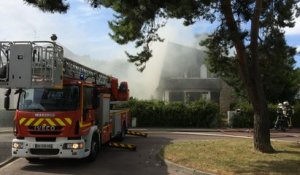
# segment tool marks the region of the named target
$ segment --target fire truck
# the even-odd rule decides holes
[[[9,96],[13,92],[18,95],[18,101],[14,119],[14,131],[15,137],[12,141],[12,157],[24,157],[30,162],[45,158],[83,158],[91,161],[95,159],[102,145],[107,144],[113,139],[117,139],[122,140],[130,124],[130,119],[129,110],[121,107],[121,104],[127,101],[129,96],[129,91],[127,82],[118,83],[118,79],[95,70],[64,57],[63,52],[63,48],[55,42],[55,35],[52,41],[24,41],[0,42],[0,87],[9,89],[5,93],[4,105],[6,109],[9,109]]]

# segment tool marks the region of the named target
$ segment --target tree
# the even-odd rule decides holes
[[[266,92],[266,97],[268,102],[275,103],[281,102],[286,100],[293,101],[298,89],[300,83],[298,78],[297,71],[294,67],[295,62],[294,57],[296,53],[296,48],[291,47],[287,45],[284,36],[283,32],[276,29],[275,30],[273,24],[272,26],[274,30],[266,35],[264,41],[259,42],[258,51],[259,67],[261,71],[261,75],[263,82],[264,91]],[[226,83],[233,87],[237,95],[241,97],[242,99],[246,98],[246,93],[238,73],[238,64],[237,60],[234,55],[226,57],[219,58],[218,53],[215,49],[219,45],[220,41],[210,38],[201,43],[205,46],[209,48],[208,54],[209,56],[207,60],[209,70],[214,73],[218,76],[222,78]]]
[[[66,13],[69,8],[69,4],[64,3],[65,0],[24,0],[24,2],[35,7],[37,7],[43,11],[46,12],[50,12],[52,13],[57,12],[62,13]]]
[[[135,63],[141,71],[145,68],[145,64],[151,58],[152,54],[149,44],[155,41],[162,41],[157,32],[166,22],[168,18],[173,18],[184,19],[184,25],[191,25],[197,22],[201,19],[219,23],[219,25],[209,39],[217,41],[213,52],[218,52],[217,59],[222,59],[230,56],[229,49],[233,49],[236,61],[239,66],[239,74],[246,90],[248,98],[252,104],[254,111],[254,148],[259,151],[269,153],[274,151],[270,142],[269,119],[267,108],[267,103],[263,86],[259,63],[259,43],[265,40],[268,33],[272,33],[270,22],[280,31],[285,27],[294,27],[294,15],[299,15],[298,0],[217,0],[124,0],[88,0],[93,7],[97,8],[101,6],[112,9],[116,12],[114,21],[108,23],[113,32],[110,36],[119,44],[126,44],[129,42],[135,42],[137,48],[143,49],[135,55],[127,53],[130,61]],[[29,3],[36,4],[41,1],[46,2],[50,2],[45,0],[25,0]],[[60,5],[63,0],[56,0]]]

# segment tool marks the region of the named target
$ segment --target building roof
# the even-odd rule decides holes
[[[206,55],[204,51],[194,48],[188,47],[181,45],[173,43],[168,43],[166,55],[162,68],[160,81],[157,90],[159,91],[164,90],[200,90],[213,91],[217,92],[220,91],[221,87],[220,79],[216,78],[200,78],[200,69],[201,65],[205,64],[204,59]],[[192,76],[197,75],[199,76]]]
[[[199,69],[202,64],[204,64],[204,60],[202,59],[206,56],[203,50],[201,50],[194,48],[188,47],[174,43],[168,43],[166,54],[166,56],[162,67],[161,78],[168,77],[184,77],[184,73],[191,69],[195,68]]]

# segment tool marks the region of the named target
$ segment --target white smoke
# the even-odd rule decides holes
[[[120,58],[113,59],[107,60],[99,60],[93,59],[87,56],[78,56],[65,49],[66,58],[67,57],[87,66],[91,67],[99,71],[108,75],[111,75],[119,79],[119,81],[127,81],[129,85],[130,91],[130,96],[140,99],[152,99],[156,97],[156,89],[158,85],[163,64],[165,57],[167,57],[166,52],[168,42],[172,42],[191,47],[195,48],[198,47],[198,39],[203,37],[202,35],[196,36],[193,34],[192,27],[184,27],[181,20],[170,20],[168,24],[163,28],[159,32],[160,36],[166,40],[163,42],[158,42],[152,43],[151,48],[153,51],[153,57],[147,62],[146,69],[142,73],[138,71],[133,63],[129,63],[125,54]],[[128,52],[132,53],[133,49]],[[177,52],[175,50],[170,52]]]
[[[74,54],[70,52],[69,56],[66,48],[65,51],[67,57],[106,74],[111,75],[119,79],[119,81],[128,81],[131,95],[140,99],[150,99],[155,97],[155,93],[159,80],[163,62],[166,55],[167,42],[173,42],[187,46],[194,47],[197,45],[194,34],[195,32],[193,27],[184,27],[181,20],[169,20],[167,25],[159,31],[161,37],[165,38],[164,43],[154,43],[150,46],[153,50],[153,56],[149,61],[143,73],[138,72],[133,63],[128,63],[127,58],[124,52],[126,50],[133,54],[137,51],[132,45],[120,46],[110,39],[107,33],[111,32],[108,28],[107,21],[112,19],[110,11],[105,9],[95,10],[91,8],[85,1],[81,0],[71,1],[71,7],[69,13],[64,15],[44,13],[37,9],[30,6],[24,5],[22,1],[0,1],[0,13],[2,17],[2,24],[0,28],[1,35],[0,40],[10,40],[8,41],[25,40],[29,41],[36,40],[48,40],[53,32],[58,36],[58,40],[62,45],[71,50]],[[201,24],[202,29],[206,27],[206,25]],[[199,31],[199,25],[195,30]],[[20,11],[23,14],[20,16]]]

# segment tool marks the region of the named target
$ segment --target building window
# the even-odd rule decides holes
[[[201,99],[206,100],[210,100],[210,96],[209,92],[185,92],[185,102],[188,102],[197,101]]]
[[[177,92],[179,91],[175,92],[177,91],[173,92],[169,92],[169,100],[170,102],[181,101],[183,102],[184,100],[184,93],[182,92]]]
[[[204,100],[210,100],[210,92],[206,92],[200,91],[202,92],[196,91],[197,92],[189,91],[173,91],[168,93],[168,101],[171,102],[183,102],[187,103],[188,102],[197,101],[201,99]]]

